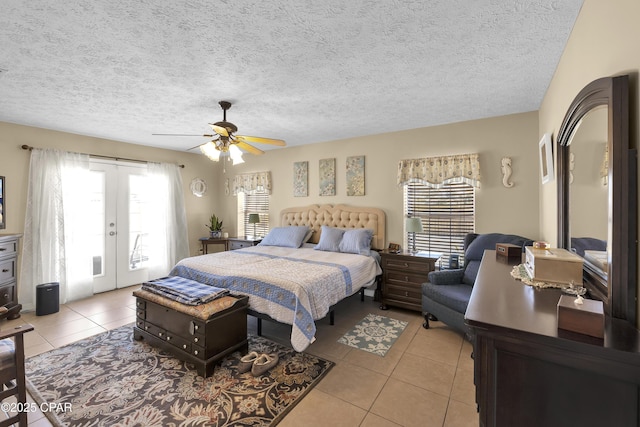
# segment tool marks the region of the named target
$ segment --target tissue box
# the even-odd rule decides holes
[[[525,268],[532,279],[545,282],[571,284],[569,283],[582,284],[583,280],[583,259],[579,256],[564,249],[557,248],[543,249],[538,249],[528,246],[525,249]]]
[[[558,328],[591,336],[598,338],[604,338],[604,313],[602,301],[584,299],[582,304],[575,304],[576,296],[562,295],[557,306],[557,310]]]

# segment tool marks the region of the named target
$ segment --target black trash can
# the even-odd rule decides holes
[[[36,315],[38,316],[51,314],[59,311],[59,282],[54,282],[50,283],[42,284],[36,286]]]

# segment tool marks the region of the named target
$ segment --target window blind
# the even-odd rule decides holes
[[[239,225],[238,236],[254,235],[254,225],[255,225],[255,234],[260,237],[264,237],[269,232],[269,194],[265,193],[256,193],[254,194],[238,193],[239,206],[238,213],[239,219],[238,223]],[[260,215],[260,222],[255,224],[249,223],[249,214],[256,213]]]
[[[455,183],[445,184],[440,188],[434,188],[421,182],[411,181],[404,186],[404,211],[406,216],[421,218],[423,233],[415,233],[415,245],[417,250],[443,253],[441,260],[441,267],[445,268],[449,266],[450,254],[458,254],[461,266],[464,261],[463,256],[463,246],[465,235],[475,231],[475,189],[471,185],[463,183]],[[407,233],[407,247],[413,246],[414,233]]]

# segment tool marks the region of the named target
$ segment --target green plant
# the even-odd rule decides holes
[[[213,213],[209,220],[210,223],[207,225],[205,225],[209,230],[213,232],[217,231],[221,231],[223,227],[223,221],[214,214]]]

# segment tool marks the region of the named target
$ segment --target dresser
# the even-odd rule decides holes
[[[381,258],[381,266],[383,271],[381,288],[381,303],[380,308],[386,310],[389,305],[422,312],[422,299],[421,284],[428,281],[428,273],[435,270],[435,265],[438,258],[408,253],[395,253],[385,250],[380,252]]]
[[[9,311],[0,314],[0,318],[15,319],[20,317],[21,304],[18,304],[17,285],[17,263],[18,247],[19,239],[23,236],[20,234],[0,234],[0,306],[5,308]]]
[[[640,421],[640,332],[628,322],[605,316],[605,335],[603,340],[557,329],[557,305],[562,293],[557,289],[536,289],[512,278],[510,272],[513,266],[498,262],[492,249],[484,253],[465,316],[465,321],[472,329],[474,336],[474,379],[480,426],[581,426],[636,426]]]

